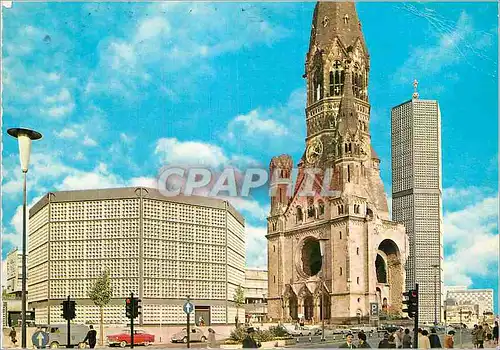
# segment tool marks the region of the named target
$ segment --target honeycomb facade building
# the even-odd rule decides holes
[[[370,321],[375,304],[385,312],[401,313],[408,242],[403,225],[390,221],[386,197],[380,174],[380,161],[371,144],[370,124],[370,106],[368,94],[369,57],[354,2],[325,2],[316,3],[313,17],[309,50],[306,57],[305,74],[307,85],[307,102],[305,119],[307,130],[305,151],[298,163],[297,180],[293,179],[293,159],[287,155],[276,156],[270,162],[271,182],[271,208],[268,220],[268,316],[274,319],[302,319],[317,321],[325,319],[333,323],[356,323]]]
[[[404,224],[410,241],[410,252],[406,270],[407,277],[406,284],[407,289],[414,288],[415,283],[419,283],[419,309],[421,322],[441,322],[442,314],[441,310],[443,290],[442,268],[443,256],[443,243],[441,147],[441,120],[439,104],[434,100],[421,100],[416,90],[418,82],[414,82],[415,91],[412,99],[393,108],[391,113],[392,159],[392,212],[393,220]]]
[[[36,310],[36,323],[61,323],[61,301],[69,296],[77,302],[77,323],[99,321],[99,310],[88,297],[88,292],[98,276],[106,270],[110,272],[113,297],[104,314],[106,324],[122,325],[128,323],[125,314],[125,299],[132,292],[142,300],[142,314],[138,320],[140,324],[183,324],[186,318],[182,308],[187,296],[191,297],[196,310],[191,315],[193,322],[201,317],[206,324],[219,324],[233,321],[237,311],[232,299],[237,286],[243,284],[245,279],[245,248],[244,219],[228,202],[211,198],[190,196],[164,197],[157,189],[143,188],[121,188],[101,190],[69,191],[49,193],[30,209],[29,228],[29,305]]]

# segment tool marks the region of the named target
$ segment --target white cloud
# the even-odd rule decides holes
[[[162,138],[157,141],[156,145],[155,152],[165,164],[174,165],[203,165],[210,166],[215,168],[228,163],[229,160],[222,149],[218,146],[201,142],[193,141],[188,141],[184,142],[180,141],[175,138]]]
[[[93,139],[88,136],[85,136],[83,142],[84,145],[86,146],[93,147],[97,145],[97,142]]]
[[[267,147],[262,151],[272,151],[278,149],[282,150],[287,149],[289,153],[295,151],[290,149],[290,144],[294,147],[302,147],[305,134],[304,123],[305,90],[301,88],[291,92],[287,102],[285,104],[272,107],[265,109],[261,108],[255,109],[246,114],[237,116],[228,124],[227,133],[224,139],[234,145],[239,145],[243,144],[261,147],[264,145],[272,146],[272,150]]]
[[[65,128],[59,132],[54,132],[57,137],[65,139],[72,139],[77,137],[78,135],[78,134],[74,129],[70,128]]]
[[[220,196],[217,198],[223,199],[229,201],[230,204],[234,206],[236,210],[244,215],[253,217],[253,218],[262,220],[266,220],[269,213],[269,205],[264,206],[256,200],[250,198],[236,197],[232,197]]]
[[[134,177],[136,178],[132,178],[129,182],[130,186],[137,187],[139,187],[158,188],[158,181],[156,178],[144,177]]]
[[[246,263],[248,267],[257,267],[259,268],[267,266],[267,238],[266,240],[267,228],[265,227],[259,227],[246,225],[245,229],[246,239]]]
[[[457,203],[473,203],[466,205],[462,205],[457,210],[445,212],[443,219],[443,226],[444,244],[450,252],[445,258],[444,271],[444,277],[446,285],[471,285],[475,277],[487,278],[489,276],[497,276],[499,235],[498,234],[498,196],[485,196],[481,199],[473,198],[474,193],[477,198],[480,193],[490,192],[487,190],[472,187],[464,189],[447,189],[443,191],[447,200]]]

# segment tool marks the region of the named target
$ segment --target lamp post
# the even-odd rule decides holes
[[[325,341],[325,302],[324,293],[325,271],[325,265],[324,258],[326,250],[326,242],[329,240],[326,238],[321,238],[319,239],[320,249],[321,259],[322,263],[321,268],[321,295],[322,299],[321,302],[322,330],[321,337],[321,341]]]
[[[434,319],[434,324],[436,327],[438,323],[437,321],[438,317],[437,316],[437,280],[438,270],[440,266],[439,264],[435,264],[430,266],[435,269],[434,280],[434,314],[435,312]]]
[[[21,169],[23,173],[23,226],[22,259],[22,313],[21,317],[22,321],[22,326],[21,339],[22,341],[21,348],[27,348],[26,312],[27,303],[26,300],[27,269],[26,262],[26,248],[27,244],[26,221],[27,194],[26,185],[26,178],[28,170],[31,151],[31,144],[33,140],[37,140],[42,138],[41,134],[33,130],[22,128],[12,128],[7,130],[7,133],[18,140],[20,157]]]

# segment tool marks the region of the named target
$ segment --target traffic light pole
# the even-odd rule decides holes
[[[187,348],[190,348],[190,313],[187,313],[187,325],[186,329],[187,333]],[[187,298],[188,302],[190,300],[190,296],[188,296]]]
[[[419,300],[418,302],[419,296],[419,284],[417,283],[416,282],[415,289],[417,293],[417,306],[416,308],[417,312],[415,313],[414,322],[414,348],[417,349],[418,349],[418,336],[419,316]]]
[[[131,323],[131,348],[134,348],[134,317],[132,313],[132,316],[130,319]],[[133,292],[132,294],[131,292],[131,306],[132,312],[133,313],[135,301]]]

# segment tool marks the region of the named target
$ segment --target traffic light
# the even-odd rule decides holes
[[[418,313],[418,291],[413,289],[407,292],[403,293],[403,296],[408,299],[403,301],[403,304],[407,305],[407,308],[402,310],[402,311],[407,313],[410,318],[414,318]]]
[[[130,319],[134,318],[133,317],[133,310],[134,298],[127,298],[126,301],[126,317]]]
[[[63,313],[62,317],[66,320],[73,320],[76,316],[76,311],[75,313],[76,305],[75,301],[68,300],[64,300],[62,304],[63,309]]]
[[[133,318],[136,318],[142,313],[138,311],[140,310],[138,309],[143,308],[138,304],[142,301],[140,299],[136,298],[134,298],[133,309]]]
[[[126,317],[130,319],[135,319],[142,313],[138,310],[142,307],[138,304],[142,301],[136,297],[130,296],[132,297],[126,298]]]

